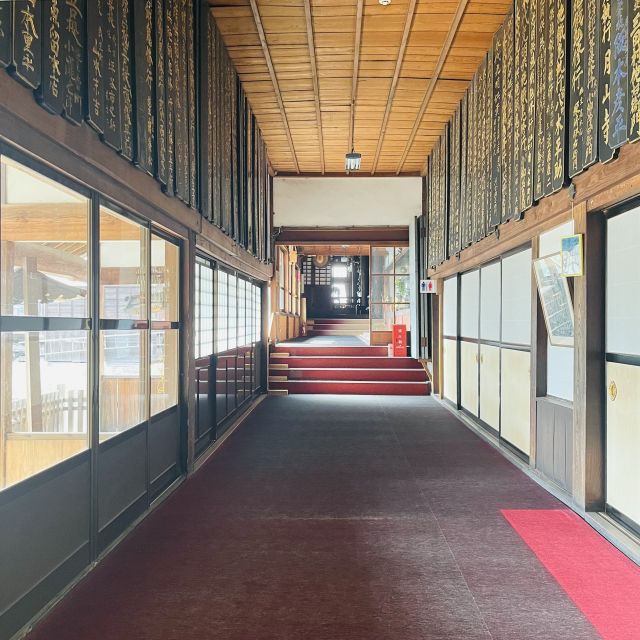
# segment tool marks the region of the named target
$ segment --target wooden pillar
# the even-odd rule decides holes
[[[432,332],[431,336],[432,344],[432,363],[433,375],[432,394],[441,395],[442,391],[442,357],[441,357],[443,345],[441,327],[442,329],[443,309],[442,298],[444,291],[444,280],[440,279],[436,281],[436,287],[437,295],[431,295]]]
[[[546,396],[547,390],[547,335],[544,317],[538,294],[535,274],[532,268],[531,275],[532,284],[531,309],[531,339],[530,412],[530,444],[529,463],[532,468],[536,468],[537,448],[537,398]],[[539,256],[539,237],[532,238],[532,260],[536,260]]]
[[[183,328],[180,375],[182,395],[180,405],[186,409],[185,414],[181,419],[183,432],[182,443],[186,459],[186,467],[188,472],[192,471],[195,458],[196,422],[196,395],[194,337],[195,326],[194,321],[195,299],[194,291],[195,275],[195,263],[196,249],[194,232],[189,232],[187,239],[183,244],[183,249],[180,254],[181,269],[180,294],[182,309],[181,324]]]
[[[574,356],[574,399],[573,422],[574,439],[573,478],[573,496],[577,507],[586,510],[603,510],[605,501],[605,414],[606,410],[604,394],[605,384],[605,257],[606,217],[600,212],[587,213],[586,207],[583,203],[574,210],[575,232],[583,234],[584,246],[584,275],[574,279],[575,343]]]
[[[38,332],[25,332],[25,358],[27,370],[27,424],[29,432],[38,432],[43,431],[42,400],[42,389],[40,371],[40,348]],[[38,302],[42,297],[42,289],[38,275],[37,265],[34,258],[25,257],[22,264],[22,287],[24,310],[25,315],[38,315]],[[32,273],[34,277],[33,282],[31,277]]]

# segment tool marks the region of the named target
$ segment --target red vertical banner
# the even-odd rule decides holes
[[[402,324],[393,324],[392,329],[393,357],[406,357],[407,351],[407,332],[406,325]]]

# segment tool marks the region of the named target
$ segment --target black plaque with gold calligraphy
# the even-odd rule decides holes
[[[460,248],[462,249],[469,245],[471,241],[470,220],[469,214],[470,208],[470,204],[468,198],[469,181],[468,174],[468,122],[467,118],[468,110],[468,90],[463,96],[460,108],[461,110],[461,154],[460,189],[461,193],[460,212]]]
[[[502,216],[501,209],[501,203],[502,199],[501,190],[502,179],[501,174],[502,130],[502,112],[501,105],[503,98],[502,86],[503,76],[502,61],[503,57],[504,27],[500,27],[493,39],[493,85],[491,95],[491,106],[490,121],[492,129],[491,134],[492,139],[491,150],[491,197],[489,223],[489,228],[495,228],[500,224]]]
[[[599,48],[600,42],[599,33],[598,0],[585,0],[585,31],[584,64],[585,73],[584,86],[584,115],[583,158],[583,164],[585,168],[596,162],[598,150],[598,108]]]
[[[450,126],[450,165],[449,176],[449,194],[448,239],[447,256],[455,255],[459,251],[460,195],[459,189],[460,181],[460,112],[458,107],[452,118]]]
[[[4,2],[0,2],[0,67],[7,67],[11,64],[12,44],[12,13],[13,7],[11,3]]]
[[[132,41],[130,0],[119,0],[119,43],[120,63],[119,67],[120,81],[121,131],[122,138],[121,153],[127,160],[133,160],[135,155],[134,139],[135,133],[135,122],[132,74],[133,50]]]
[[[585,76],[584,59],[586,24],[585,5],[586,0],[573,0],[572,4],[571,27],[571,44],[569,60],[569,87],[570,91],[569,108],[569,130],[568,173],[571,178],[584,169],[584,150],[583,146],[584,138],[585,104]]]
[[[512,13],[505,18],[502,57],[503,61],[502,88],[503,97],[501,103],[501,141],[502,145],[501,152],[501,221],[505,222],[513,217],[514,209],[514,187],[513,183],[514,169],[514,35],[514,18]]]
[[[42,56],[43,66],[42,83],[38,94],[38,98],[43,107],[53,113],[62,114],[63,108],[63,89],[65,82],[63,71],[62,30],[61,26],[64,22],[64,0],[51,0],[42,4]]]
[[[93,0],[87,3],[87,14],[86,18],[87,28],[87,114],[86,119],[93,128],[100,133],[104,132],[105,124],[105,86],[104,82],[106,59],[105,24],[106,18],[106,0]]]
[[[18,0],[13,3],[13,47],[11,71],[14,76],[24,84],[33,89],[39,89],[42,78],[42,4],[41,0]]]
[[[156,178],[165,187],[167,182],[167,138],[166,125],[167,121],[166,106],[166,88],[165,65],[166,53],[164,28],[165,14],[164,0],[154,0],[154,41],[155,63],[155,121],[156,125],[155,136],[156,143],[155,156]]]
[[[63,20],[61,32],[61,42],[63,81],[62,87],[63,103],[63,116],[76,125],[82,124],[84,116],[85,87],[86,79],[85,65],[86,39],[86,5],[85,0],[63,0]]]
[[[534,191],[533,196],[535,202],[544,197],[546,144],[547,140],[545,128],[545,119],[547,111],[546,99],[547,95],[546,86],[550,79],[548,50],[548,23],[549,19],[548,0],[536,0],[538,4],[538,21],[536,54],[536,102],[534,148],[535,156],[533,182]]]
[[[566,46],[567,40],[567,25],[566,0],[555,0],[556,10],[556,29],[554,93],[554,104],[552,110],[555,122],[553,127],[552,180],[552,191],[554,192],[562,188],[565,182],[566,172],[565,143],[566,116],[567,76]]]
[[[640,139],[640,0],[630,0],[629,31],[629,89],[628,87],[629,101],[628,136],[630,142],[634,142]]]
[[[120,150],[122,145],[121,124],[120,89],[120,75],[119,68],[120,64],[119,43],[119,19],[118,0],[105,0],[104,40],[105,44],[105,53],[103,66],[104,100],[104,110],[105,118],[102,138],[104,142],[116,150]]]
[[[194,7],[190,1],[187,5],[187,59],[188,97],[187,101],[188,107],[189,151],[189,203],[192,208],[196,208],[198,204],[199,185],[198,180],[197,145],[197,126],[198,128],[196,105],[197,96],[196,81],[196,51]]]
[[[174,0],[165,0],[164,5],[165,13],[164,32],[166,52],[165,59],[165,78],[166,88],[165,93],[166,99],[165,103],[166,111],[166,143],[165,147],[166,155],[166,177],[165,190],[168,195],[173,195],[175,191],[175,157],[174,153],[175,131],[175,119],[174,114],[176,74],[174,55],[174,12],[173,8]]]
[[[555,118],[554,108],[557,84],[555,80],[556,76],[556,57],[557,41],[556,34],[557,30],[556,7],[556,0],[547,0],[547,61],[548,78],[545,84],[546,91],[545,100],[545,112],[544,117],[545,121],[544,164],[544,185],[543,194],[547,196],[553,192],[553,169]]]
[[[135,68],[136,120],[136,162],[139,167],[150,175],[154,175],[155,121],[155,108],[154,91],[155,87],[154,32],[154,13],[153,0],[141,0],[133,5]]]
[[[611,51],[611,77],[610,81],[611,93],[610,124],[610,143],[613,148],[617,148],[626,142],[628,138],[627,134],[629,101],[628,64],[629,38],[629,21],[628,0],[611,0],[611,22],[612,28]]]
[[[599,113],[598,120],[599,124],[598,155],[600,162],[610,161],[616,152],[612,144],[611,129],[612,92],[611,88],[612,48],[612,21],[611,8],[612,0],[600,0],[600,54],[599,77]]]

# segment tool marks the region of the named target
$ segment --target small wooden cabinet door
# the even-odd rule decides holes
[[[607,504],[637,524],[640,524],[640,366],[635,366],[616,363],[607,363],[607,383],[606,478]]]

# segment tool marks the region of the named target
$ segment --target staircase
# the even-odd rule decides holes
[[[331,319],[308,319],[306,324],[308,336],[344,336],[342,335],[357,336],[369,333],[369,320],[366,316],[365,318],[349,319],[345,318]]]
[[[355,346],[305,346],[283,345],[271,348],[269,367],[269,392],[274,395],[303,394],[407,395],[416,396],[430,395],[430,386],[426,372],[418,360],[407,357],[390,358],[387,354],[387,347]]]

